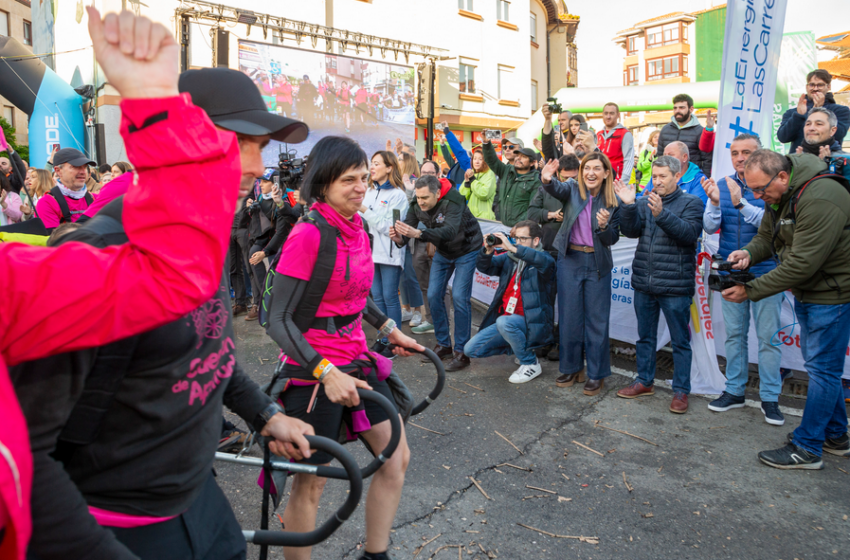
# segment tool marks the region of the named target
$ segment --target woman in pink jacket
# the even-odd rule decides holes
[[[29,505],[32,464],[27,429],[7,373],[6,365],[110,342],[171,322],[206,301],[218,287],[240,181],[240,155],[235,134],[217,130],[203,111],[193,105],[188,95],[177,94],[178,45],[165,27],[127,12],[107,15],[102,21],[98,10],[88,6],[89,28],[96,56],[109,81],[123,96],[121,132],[128,154],[137,171],[136,180],[125,196],[123,221],[130,243],[101,250],[73,243],[54,249],[31,247],[15,243],[0,244],[0,293],[5,294],[0,311],[0,409],[5,426],[0,438],[0,560],[24,559],[31,528]],[[221,196],[209,196],[209,185],[224,185]],[[81,278],[85,281],[69,282],[69,278]]]

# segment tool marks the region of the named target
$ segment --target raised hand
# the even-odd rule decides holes
[[[610,217],[610,212],[606,209],[603,208],[598,211],[596,215],[598,225],[599,229],[603,230],[607,228]]]
[[[636,185],[626,185],[620,180],[614,180],[614,187],[615,193],[625,205],[629,205],[634,203],[636,198]]]
[[[152,22],[147,18],[125,10],[120,15],[111,13],[102,18],[99,12],[95,7],[86,7],[88,14],[88,25],[95,55],[109,82],[123,98],[158,98],[178,96],[178,66],[179,47],[169,30],[161,24]]]
[[[731,177],[725,177],[727,187],[729,191],[733,206],[737,206],[740,202],[742,194],[740,187],[736,181]]]
[[[812,96],[813,107],[822,107],[825,101],[825,93],[819,91],[813,93]]]
[[[716,123],[716,117],[714,113],[710,110],[708,110],[706,118],[706,128],[714,128],[714,127]]]
[[[474,171],[471,169],[466,170],[466,171],[464,176],[466,181],[470,181],[472,180],[474,176]]]
[[[701,185],[704,191],[707,195],[709,199],[714,206],[719,206],[719,189],[716,183],[713,178],[706,178],[701,180]]]
[[[557,159],[551,159],[543,168],[541,172],[541,179],[544,184],[547,184],[551,182],[552,178],[557,172],[559,168],[559,163]]]
[[[798,100],[797,109],[798,114],[803,115],[801,116],[806,116],[808,109],[807,105],[808,99],[804,93]]]
[[[801,154],[803,153],[803,149],[802,146],[798,146],[796,149],[796,154]]]
[[[819,149],[819,158],[823,160],[826,158],[831,156],[831,151],[829,146],[821,146]]]
[[[658,217],[661,213],[663,209],[663,203],[662,199],[658,194],[653,191],[648,196],[648,205],[654,217]]]
[[[388,139],[386,142],[386,147],[385,145],[386,150],[391,152],[393,148],[392,141]]]

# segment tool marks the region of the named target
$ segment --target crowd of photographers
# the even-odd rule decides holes
[[[760,461],[777,468],[820,469],[822,452],[850,456],[842,376],[850,329],[850,165],[840,147],[850,121],[850,111],[834,103],[825,71],[812,72],[798,107],[786,114],[778,135],[795,145],[788,157],[763,148],[758,137],[740,134],[728,150],[735,174],[712,179],[713,115],[702,128],[687,95],[675,96],[673,117],[639,154],[615,104],[604,105],[602,131],[591,132],[584,117],[547,105],[537,151],[509,135],[496,150],[493,134],[469,154],[444,122],[446,171],[430,159],[418,163],[414,149],[399,142],[369,156],[351,139],[332,135],[315,144],[300,190],[293,169],[263,169],[261,150],[271,140],[298,143],[308,136],[304,123],[268,113],[255,85],[244,74],[219,67],[176,74],[176,44],[166,29],[126,12],[103,19],[90,7],[90,28],[99,64],[124,98],[122,132],[133,167],[121,162],[103,170],[74,148],[56,148],[49,171],[29,169],[11,149],[0,163],[3,240],[57,246],[54,252],[11,243],[1,245],[14,299],[4,311],[3,369],[8,362],[13,389],[0,384],[7,425],[0,472],[0,549],[23,559],[32,528],[31,558],[199,558],[214,547],[218,558],[244,557],[245,540],[210,470],[215,449],[241,441],[238,430],[221,419],[223,403],[270,441],[271,452],[320,464],[328,459],[311,455],[304,434],[337,435],[343,421],[378,450],[390,439],[387,414],[360,403],[357,388],[371,388],[390,397],[390,360],[423,349],[397,327],[409,320],[414,335],[435,332],[437,353],[450,373],[468,367],[473,359],[513,353],[517,367],[508,381],[523,384],[541,376],[543,355],[559,361],[558,387],[583,383],[584,395],[597,395],[611,372],[609,345],[612,248],[622,236],[638,239],[632,270],[638,332],[636,381],[616,393],[627,400],[654,395],[656,336],[661,312],[671,333],[674,367],[671,413],[687,412],[692,357],[689,324],[701,234],[720,232],[717,281],[727,333],[727,387],[708,407],[718,413],[743,405],[748,368],[748,327],[752,311],[759,343],[762,411],[769,424],[785,424],[777,403],[782,380],[776,343],[783,292],[792,291],[810,385],[802,422],[781,448],[759,453]],[[292,378],[278,400],[261,391],[236,362],[232,316],[261,321],[289,359],[283,370]],[[363,559],[384,560],[409,458],[403,430],[398,450],[374,476],[366,509],[367,537]],[[311,530],[324,479],[298,475],[284,517],[288,529]],[[471,292],[475,271],[498,278],[495,295],[476,334],[472,329]],[[60,303],[26,311],[20,302],[56,287],[74,265],[91,272],[83,285],[62,285]],[[511,232],[483,235],[478,219],[496,219]],[[218,180],[235,187],[220,198],[203,191]],[[363,320],[379,331],[369,352]],[[187,187],[170,193],[159,184],[167,180]],[[453,330],[446,304],[452,276]],[[289,550],[286,557],[309,558],[309,549]]]

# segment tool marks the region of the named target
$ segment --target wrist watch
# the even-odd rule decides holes
[[[389,336],[396,327],[397,325],[393,319],[388,319],[385,325],[379,330],[379,334],[383,336]]]
[[[741,199],[738,204],[734,206],[735,209],[740,210],[744,207],[744,199]]]
[[[253,423],[254,430],[257,432],[261,432],[265,426],[275,414],[284,412],[282,408],[276,403],[271,403],[261,411],[257,415]]]

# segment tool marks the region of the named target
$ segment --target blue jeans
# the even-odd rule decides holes
[[[795,311],[801,328],[800,343],[809,379],[806,403],[801,424],[793,433],[793,440],[795,444],[818,456],[822,456],[822,448],[825,438],[835,438],[843,436],[848,430],[847,417],[841,381],[850,333],[850,303],[832,305],[806,304],[795,301]]]
[[[448,259],[438,252],[434,256],[432,263],[427,296],[435,329],[436,338],[439,345],[447,348],[452,346],[449,324],[444,299],[450,277],[454,271],[455,276],[452,288],[452,297],[454,309],[455,329],[455,340],[454,351],[462,352],[466,344],[470,340],[471,326],[471,292],[477,258],[479,250],[476,250],[455,259]]]
[[[674,367],[673,390],[677,392],[690,393],[690,379],[692,355],[689,327],[691,296],[658,296],[635,290],[634,307],[637,316],[639,340],[636,345],[638,380],[645,386],[653,386],[656,368],[656,352],[659,311],[664,313],[672,341]]]
[[[502,315],[497,318],[495,323],[477,333],[464,347],[464,353],[471,358],[481,358],[504,354],[514,353],[522,365],[531,365],[537,363],[537,359],[533,351],[527,349],[527,324],[523,315]]]
[[[722,310],[727,338],[725,343],[726,355],[726,392],[739,397],[745,396],[745,387],[748,380],[748,336],[751,309],[755,324],[759,347],[758,358],[760,385],[760,397],[763,402],[777,402],[782,387],[780,371],[781,347],[771,345],[772,338],[781,328],[780,311],[783,297],[780,293],[757,302],[745,301],[738,304],[722,300]]]
[[[406,305],[412,308],[417,308],[424,305],[421,289],[417,279],[413,264],[413,255],[408,244],[405,249],[404,269],[400,286],[400,291],[402,302]]]
[[[609,338],[609,325],[611,301],[611,270],[606,271],[600,278],[595,254],[569,250],[567,254],[558,256],[557,280],[559,323],[559,373],[570,375],[578,372],[584,367],[583,350],[586,357],[588,378],[596,380],[603,379],[611,374]]]
[[[402,325],[401,316],[401,308],[398,293],[399,280],[402,272],[402,268],[398,266],[382,264],[376,264],[372,288],[372,297],[377,307],[387,316],[395,321],[398,325]],[[382,341],[386,343],[386,338]]]

